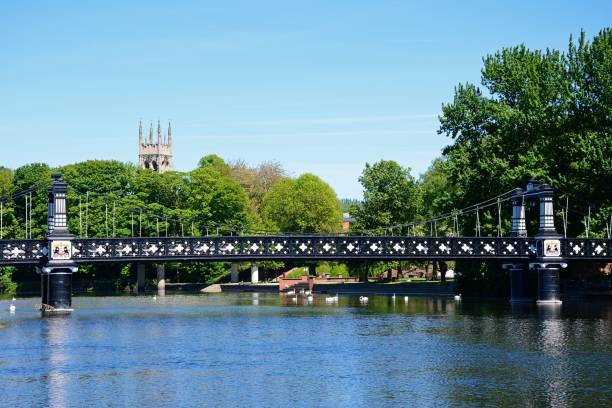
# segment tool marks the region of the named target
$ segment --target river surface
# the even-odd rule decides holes
[[[302,406],[367,407],[390,406],[586,406],[612,406],[612,304],[566,303],[559,307],[528,306],[514,307],[504,303],[471,303],[439,298],[415,297],[371,297],[367,305],[361,305],[357,297],[340,297],[338,304],[327,303],[323,294],[311,304],[274,294],[239,294],[173,295],[162,297],[74,297],[75,311],[71,317],[41,319],[34,308],[35,298],[17,299],[15,315],[8,314],[9,301],[0,301],[0,407],[84,407],[131,406],[137,407],[224,406]]]

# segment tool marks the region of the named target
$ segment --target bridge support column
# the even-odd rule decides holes
[[[533,302],[535,299],[535,294],[536,284],[533,273],[530,273],[527,264],[508,264],[503,266],[506,269],[510,271],[511,287],[511,291],[510,302],[516,303],[521,302]]]
[[[259,273],[257,264],[254,261],[251,265],[251,283],[258,283],[259,281]]]
[[[44,267],[41,272],[41,311],[43,316],[69,314],[73,311],[72,304],[72,274],[78,270],[77,266],[71,265],[62,266]]]
[[[238,283],[239,281],[239,276],[238,265],[236,262],[232,262],[231,264],[230,281],[232,283]]]
[[[47,192],[48,196],[47,235],[48,246],[46,248],[44,266],[40,267],[41,279],[41,309],[42,316],[68,314],[72,312],[72,273],[78,272],[78,267],[72,260],[73,249],[71,240],[75,237],[70,234],[68,228],[66,207],[67,185],[61,178],[61,174],[52,174],[53,181]]]
[[[308,272],[309,276],[316,276],[316,264],[309,264],[308,267]]]
[[[137,285],[136,289],[138,294],[141,294],[145,292],[145,264],[143,263],[137,263]]]
[[[550,303],[557,304],[561,303],[560,296],[559,271],[559,267],[553,267],[544,265],[544,267],[537,268],[538,280],[538,296],[537,303]]]
[[[161,263],[163,264],[157,264],[157,284],[158,294],[161,295],[165,295],[165,264]]]

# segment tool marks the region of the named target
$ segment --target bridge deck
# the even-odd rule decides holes
[[[456,260],[460,259],[527,260],[535,257],[537,238],[487,237],[427,237],[393,236],[376,237],[366,236],[280,236],[231,236],[179,237],[101,238],[77,239],[72,240],[72,259],[78,263],[149,261],[230,261],[289,260]],[[37,264],[47,255],[47,240],[0,240],[0,265]],[[612,261],[611,252],[612,240],[568,238],[561,240],[561,256],[566,259],[577,260]]]

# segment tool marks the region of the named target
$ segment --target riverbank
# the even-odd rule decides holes
[[[357,295],[407,295],[416,296],[420,295],[427,296],[454,296],[456,293],[456,286],[454,282],[441,283],[439,282],[423,282],[413,283],[409,282],[397,283],[375,283],[351,282],[350,283],[332,284],[315,284],[312,290],[316,293],[333,293]],[[265,284],[237,283],[235,284],[224,284],[220,285],[222,292],[279,292],[278,284]]]

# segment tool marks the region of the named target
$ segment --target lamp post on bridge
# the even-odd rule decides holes
[[[72,312],[72,273],[78,272],[78,267],[72,260],[72,240],[74,236],[69,233],[67,222],[67,207],[66,203],[67,185],[61,178],[61,174],[52,174],[53,181],[48,190],[48,229],[47,236],[48,244],[46,258],[43,265],[39,269],[41,276],[41,311],[43,316],[62,314],[68,314]]]

